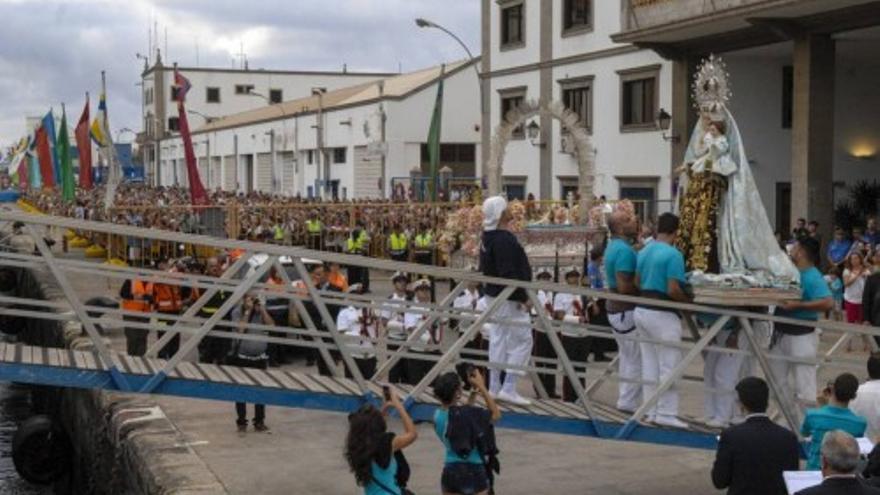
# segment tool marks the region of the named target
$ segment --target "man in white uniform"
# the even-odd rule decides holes
[[[433,355],[439,354],[439,347],[442,340],[442,325],[436,321],[433,325],[422,333],[409,349],[413,354]],[[422,380],[436,363],[435,360],[409,358],[407,362],[407,372],[408,383],[415,385]],[[427,305],[431,303],[431,294],[432,282],[427,279],[420,279],[413,284],[415,303]],[[406,311],[404,318],[404,326],[408,336],[413,334],[429,316],[424,312]]]
[[[740,379],[740,368],[742,367],[745,354],[717,351],[712,350],[704,353],[704,403],[705,425],[715,428],[726,428],[733,418],[735,405],[735,388]],[[740,329],[738,325],[729,321],[713,340],[712,345],[733,350],[741,350],[745,348],[746,337],[739,335]],[[718,317],[698,318],[708,329]]]
[[[541,330],[536,329],[534,335],[534,346],[533,353],[534,357],[545,359],[555,359],[556,355],[549,338],[547,334]],[[548,318],[554,318],[553,302],[554,296],[552,291],[542,289],[537,292],[537,298],[541,308],[532,308],[531,312],[533,317],[537,317],[537,310],[543,310]],[[538,373],[538,376],[545,390],[550,398],[558,398],[556,391],[556,377],[555,373]],[[553,275],[545,268],[539,270],[535,277],[538,282],[549,283],[553,282]],[[535,366],[539,368],[546,368],[550,371],[555,372],[557,367],[556,363],[538,362],[536,359]]]
[[[526,281],[531,281],[532,273],[526,254],[515,236],[506,229],[511,217],[507,207],[507,202],[501,195],[487,198],[483,205],[484,227],[480,252],[480,268],[485,276]],[[504,322],[494,324],[490,338],[489,353],[490,362],[525,367],[529,360],[533,344],[527,293],[522,290],[515,290],[508,300],[504,301],[493,315],[493,320]],[[522,369],[506,368],[503,386],[500,379],[501,369],[492,368],[490,372],[490,392],[500,400],[521,405],[530,405],[530,401],[519,394],[516,388],[517,379],[525,373]],[[503,285],[487,284],[485,294],[489,305],[504,289]]]
[[[393,274],[391,278],[394,290],[379,313],[381,325],[386,336],[388,353],[393,354],[406,339],[406,332],[404,326],[404,317],[405,303],[410,299],[407,292],[408,276],[404,273],[398,271]],[[389,383],[408,383],[406,375],[406,358],[401,358],[389,371],[388,379]]]
[[[580,325],[588,322],[588,317],[585,307],[584,299],[579,295],[563,292],[559,292],[554,295],[553,302],[554,317],[568,325]],[[586,363],[590,352],[590,338],[582,334],[582,329],[567,327],[561,331],[561,343],[571,363]],[[566,375],[563,380],[563,400],[567,402],[576,402],[579,398],[573,385]],[[577,268],[571,267],[565,274],[565,279],[567,284],[575,287],[579,286],[580,274]],[[579,375],[584,375],[587,369],[583,366],[574,366],[575,372]],[[581,386],[584,387],[584,380],[580,378]]]
[[[338,331],[345,335],[347,344],[351,351],[352,356],[362,375],[368,380],[376,371],[376,357],[374,347],[374,342],[377,337],[377,329],[378,321],[370,308],[358,308],[351,305],[342,309],[338,314],[336,324]],[[352,284],[347,292],[353,294],[363,294],[363,284]],[[346,369],[346,377],[351,378],[350,370]]]

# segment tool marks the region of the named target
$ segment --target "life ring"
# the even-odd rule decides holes
[[[73,449],[70,440],[66,433],[53,423],[52,419],[46,415],[35,415],[21,423],[13,438],[12,451],[13,462],[19,475],[28,482],[41,485],[49,485],[60,479],[70,471],[72,464]]]

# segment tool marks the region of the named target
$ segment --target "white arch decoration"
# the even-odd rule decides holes
[[[569,132],[575,146],[579,174],[578,181],[578,189],[580,197],[580,221],[586,223],[588,216],[587,212],[593,197],[595,166],[595,154],[589,134],[580,121],[579,116],[557,100],[549,103],[543,100],[527,100],[516,108],[510,110],[495,130],[491,145],[489,159],[486,165],[489,195],[501,194],[502,168],[507,146],[512,136],[514,129],[536,115],[547,115],[559,121],[565,130]]]

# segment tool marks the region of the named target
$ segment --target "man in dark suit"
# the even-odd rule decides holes
[[[819,485],[799,491],[796,495],[880,495],[880,489],[871,487],[856,477],[856,469],[859,463],[859,445],[853,436],[841,430],[834,430],[824,436],[821,447],[821,459],[823,482]]]
[[[711,474],[713,483],[717,489],[728,489],[728,495],[788,495],[782,474],[785,470],[799,470],[799,445],[796,435],[789,430],[773,423],[766,414],[769,396],[768,386],[764,380],[756,377],[746,377],[737,384],[736,389],[740,405],[746,415],[745,421],[722,432],[716,457]]]

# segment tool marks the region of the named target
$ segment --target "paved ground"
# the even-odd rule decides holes
[[[343,458],[343,446],[347,427],[346,416],[342,414],[270,407],[267,421],[272,430],[269,434],[250,432],[241,435],[235,429],[233,404],[201,400],[157,397],[158,402],[232,494],[280,494],[301,493],[334,494],[359,492]],[[502,474],[498,482],[498,494],[576,493],[627,494],[658,493],[715,493],[708,478],[714,452],[653,445],[507,430],[501,429],[498,433],[502,454]],[[430,425],[419,425],[420,441],[406,451],[414,470],[411,488],[417,493],[438,493],[443,451]],[[73,280],[82,297],[115,294],[119,285],[80,277]],[[682,409],[698,417],[702,399],[695,383],[683,386]],[[120,330],[111,331],[116,349],[125,349]],[[376,275],[373,290],[386,291],[389,285]],[[605,386],[599,395],[609,400],[614,393],[614,386]],[[701,363],[696,363],[687,373],[699,376]],[[400,425],[394,422],[390,429],[400,431]],[[530,385],[524,382],[521,391],[526,393]]]

